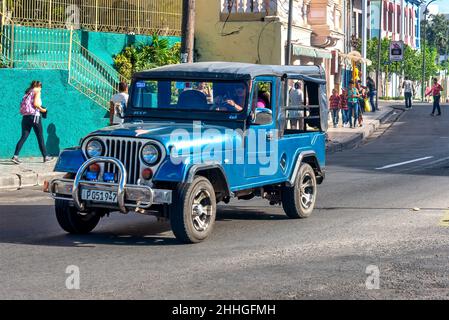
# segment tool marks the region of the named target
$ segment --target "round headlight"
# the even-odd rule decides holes
[[[148,144],[143,147],[141,154],[142,160],[148,165],[155,165],[159,160],[160,154],[159,150],[155,145],[151,144]]]
[[[101,142],[97,140],[92,140],[87,144],[86,149],[86,153],[89,158],[98,157],[103,155],[103,146]]]

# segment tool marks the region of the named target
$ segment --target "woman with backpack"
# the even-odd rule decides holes
[[[21,103],[20,112],[23,117],[22,120],[22,135],[16,147],[12,162],[20,165],[19,154],[31,131],[33,129],[37,137],[40,150],[42,154],[44,163],[52,160],[52,158],[47,156],[46,146],[44,142],[42,122],[42,115],[47,113],[46,109],[42,107],[41,90],[42,92],[42,83],[38,81],[33,81],[30,86],[26,91]]]

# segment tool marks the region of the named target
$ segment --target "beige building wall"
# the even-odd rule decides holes
[[[198,61],[221,61],[242,62],[262,64],[281,64],[283,61],[283,51],[281,29],[281,22],[275,19],[268,21],[221,21],[221,0],[196,0],[196,18],[195,45]]]
[[[221,61],[244,62],[262,64],[285,64],[286,46],[287,42],[288,0],[258,0],[258,9],[250,8],[248,0],[227,1],[223,0],[196,0],[196,16],[195,45],[197,57],[196,61]],[[305,64],[320,65],[326,69],[329,91],[340,83],[339,72],[333,73],[335,63],[329,57],[332,51],[344,52],[343,15],[343,0],[297,0],[294,2],[292,40],[294,46],[304,47],[300,55],[293,55],[292,64]],[[314,57],[310,50],[320,51],[321,55]],[[233,8],[226,7],[231,3],[235,4]],[[323,59],[323,53],[328,57]]]

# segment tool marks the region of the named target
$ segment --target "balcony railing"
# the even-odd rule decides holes
[[[277,0],[221,0],[221,21],[249,21],[260,20],[267,16],[273,16],[277,15]]]
[[[180,35],[181,31],[182,9],[182,0],[64,0],[0,0],[0,11],[18,24],[25,26],[53,28],[65,28],[69,25],[87,30],[96,31],[143,34],[176,35]]]

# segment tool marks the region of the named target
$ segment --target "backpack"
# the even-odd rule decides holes
[[[22,100],[20,107],[20,114],[23,115],[33,115],[35,112],[34,103],[34,99],[35,95],[33,91],[31,91],[25,95]]]

